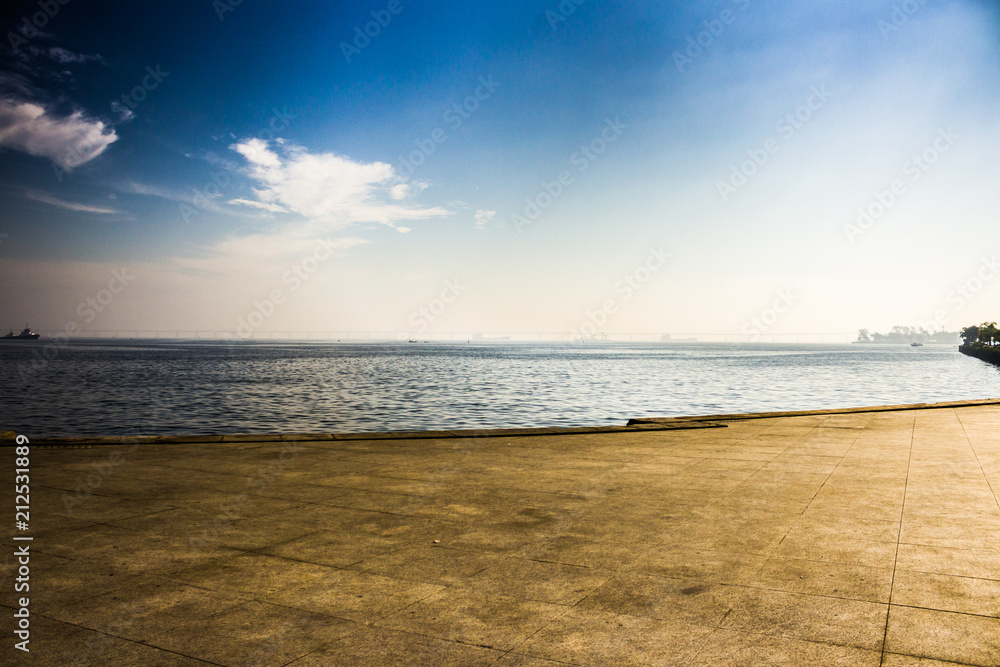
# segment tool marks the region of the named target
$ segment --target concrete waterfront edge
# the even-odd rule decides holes
[[[985,347],[970,345],[964,345],[959,347],[959,351],[963,354],[980,360],[989,363],[1000,365],[1000,348],[994,347]]]
[[[436,431],[398,431],[355,433],[233,434],[224,435],[128,436],[59,438],[32,437],[32,446],[74,447],[127,444],[148,445],[173,444],[223,444],[289,442],[314,442],[433,439],[454,439],[504,437],[524,437],[554,435],[634,432],[711,428],[725,428],[725,425],[708,421],[640,424],[629,426],[523,428],[507,429],[479,429]],[[0,447],[14,445],[14,432],[1,432],[0,437]]]
[[[828,409],[818,410],[792,411],[754,413],[741,413],[699,416],[700,415],[675,417],[630,419],[627,425],[658,424],[667,424],[675,422],[694,422],[706,420],[717,421],[733,421],[787,417],[885,412],[993,405],[1000,405],[1000,398],[990,399],[929,403],[907,404]]]
[[[231,444],[242,443],[352,441],[510,437],[659,431],[708,428],[725,428],[728,421],[804,416],[851,414],[994,405],[1000,405],[1000,398],[978,400],[875,406],[813,410],[730,414],[630,419],[625,426],[516,428],[510,429],[479,429],[428,431],[402,431],[355,433],[232,434],[225,435],[213,434],[198,435],[82,437],[78,438],[32,438],[32,445],[71,447],[128,444],[150,445],[159,444]],[[14,431],[0,432],[0,447],[14,445]]]

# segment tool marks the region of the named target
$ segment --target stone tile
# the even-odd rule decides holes
[[[545,546],[547,542],[559,537],[540,531],[510,530],[508,525],[502,522],[490,520],[477,520],[456,523],[455,528],[443,543],[452,548],[502,555],[527,555],[533,550],[538,550],[540,545]],[[591,541],[582,539],[583,544]]]
[[[148,463],[143,463],[130,468],[130,476],[137,479],[148,479],[154,484],[178,482],[193,488],[210,489],[238,494],[254,489],[252,477],[225,474],[176,466],[176,462],[182,459],[183,455],[168,445],[158,449],[164,453],[163,461],[171,465],[159,465]],[[205,465],[216,468],[220,467],[220,461],[208,455]]]
[[[884,604],[758,589],[749,589],[722,623],[722,628],[746,632],[787,637],[881,652],[887,608]]]
[[[1000,551],[960,549],[922,545],[900,544],[896,569],[989,579],[1000,580]]]
[[[352,569],[408,580],[445,586],[457,585],[472,579],[476,575],[498,560],[496,556],[441,547],[429,544],[414,546],[407,546],[383,555],[367,558],[355,564]]]
[[[35,538],[48,537],[86,528],[91,528],[101,525],[94,522],[59,514],[59,508],[63,508],[63,503],[45,505],[37,500],[36,495],[33,491],[30,498],[33,509],[45,507],[46,511],[44,515],[39,515],[38,511],[34,509],[34,520],[30,523],[31,533]],[[18,533],[11,522],[10,527],[4,526],[3,536],[8,539]],[[5,501],[10,506],[14,506],[14,495],[12,492]]]
[[[237,520],[222,526],[216,538],[212,540],[214,522],[205,526],[201,535],[207,534],[210,542],[222,547],[250,550],[263,550],[301,537],[314,531],[310,526],[276,520],[272,517],[263,516]]]
[[[363,623],[374,623],[442,590],[442,586],[420,583],[349,570],[330,570],[326,576],[306,579],[296,585],[283,588],[263,597],[266,601],[315,613],[324,614]]]
[[[897,542],[883,542],[857,539],[845,540],[832,535],[805,535],[799,534],[786,536],[774,551],[774,556],[780,558],[810,560],[814,561],[852,565],[874,568],[892,568],[895,562]]]
[[[613,577],[613,571],[512,558],[496,559],[487,567],[465,581],[463,585],[479,594],[498,595],[563,605],[572,605],[577,603]]]
[[[345,530],[337,531],[320,530],[280,544],[262,549],[263,553],[293,560],[319,564],[339,568],[345,568],[370,558],[391,552],[401,546],[404,542],[387,538],[368,538]]]
[[[60,621],[33,612],[31,618],[30,634],[28,646],[29,652],[22,655],[24,664],[57,665],[146,664],[140,663],[115,662],[114,658],[121,655],[132,643],[124,639],[73,624]],[[18,640],[9,629],[10,638],[4,637],[9,643],[3,647],[3,655],[9,656],[7,663],[13,665],[23,661],[16,659],[22,654],[11,645]],[[203,664],[194,660],[186,663],[175,663],[186,665]]]
[[[427,497],[418,495],[365,490],[361,489],[345,489],[344,492],[329,500],[322,502],[334,506],[396,514],[407,515],[418,513],[428,505]]]
[[[754,586],[775,590],[868,601],[888,603],[893,581],[893,570],[889,568],[872,568],[835,563],[828,563],[806,560],[771,558],[754,581]]]
[[[712,629],[679,622],[598,611],[574,609],[547,625],[516,649],[516,653],[577,665],[645,665],[661,667],[688,665],[710,637]]]
[[[767,471],[783,471],[791,473],[797,473],[813,475],[828,475],[834,472],[837,466],[836,463],[815,463],[799,462],[792,460],[771,461],[761,469]]]
[[[986,667],[996,665],[1000,656],[1000,619],[893,605],[890,609],[886,643],[886,652]]]
[[[736,604],[744,592],[745,588],[693,579],[671,579],[622,573],[607,582],[576,607],[582,610],[596,610],[628,614],[634,616],[682,621],[689,624],[715,627]]]
[[[297,501],[301,503],[317,503],[329,501],[338,497],[343,493],[341,489],[303,482],[294,481],[291,474],[283,474],[280,480],[276,483],[272,483],[262,490],[261,496],[269,498],[277,498]]]
[[[102,559],[110,552],[117,549],[122,545],[137,537],[137,533],[115,526],[89,523],[79,527],[48,536],[43,544],[40,542],[32,546],[32,551],[36,550],[70,559],[77,559],[93,557]]]
[[[974,667],[964,663],[947,662],[924,658],[887,653],[882,663],[882,667]]]
[[[569,607],[496,595],[488,595],[456,590],[445,590],[380,621],[379,626],[467,644],[508,651],[554,619],[566,612]]]
[[[264,498],[255,493],[245,494],[237,494],[209,489],[182,487],[157,496],[163,503],[179,508],[184,508],[204,512],[211,515],[226,514],[234,510],[239,511],[241,518],[288,511],[305,507],[307,503],[270,497]]]
[[[821,486],[828,480],[830,476],[826,474],[814,473],[806,473],[777,469],[762,469],[756,473],[744,483],[751,483],[792,484],[800,486]]]
[[[758,555],[728,551],[715,551],[686,548],[671,544],[665,544],[653,548],[643,556],[628,570],[633,573],[671,578],[680,578],[738,585],[745,585],[751,582],[767,561],[767,557]]]
[[[728,494],[728,497],[742,496],[769,499],[785,498],[791,500],[808,502],[813,500],[820,489],[822,484],[812,483],[797,483],[791,480],[773,481],[762,480],[755,477],[745,482]]]
[[[795,667],[807,665],[821,665],[825,667],[880,667],[881,652],[807,641],[727,630],[717,630],[711,636],[703,649],[692,663],[692,667]]]
[[[681,473],[674,477],[673,487],[679,489],[702,490],[714,498],[720,497],[731,491],[743,483],[747,478],[742,475],[732,478],[709,477],[688,475]]]
[[[233,552],[228,555],[219,557],[190,568],[182,569],[165,576],[171,580],[210,590],[238,595],[266,595],[282,589],[301,585],[306,582],[327,577],[337,571],[333,568],[255,553]]]
[[[804,511],[810,504],[810,500],[784,496],[777,494],[773,496],[761,495],[739,494],[737,489],[714,504],[715,507],[736,511],[751,511],[760,510],[770,512],[793,514],[798,514]]]
[[[206,619],[192,620],[178,619],[173,632],[156,640],[155,646],[219,664],[253,665],[261,667],[278,667],[328,645],[357,630],[362,626],[351,621],[270,604],[252,601],[223,611]]]
[[[423,496],[433,495],[449,490],[446,485],[418,479],[411,479],[381,475],[364,474],[355,472],[327,477],[324,481],[326,485],[346,489],[372,491],[384,493],[393,493]]]
[[[494,663],[494,667],[564,667],[567,663],[548,660],[541,658],[511,652],[504,655],[501,659]]]
[[[68,499],[59,513],[67,517],[97,523],[112,523],[125,519],[155,514],[173,508],[173,506],[156,497],[140,497],[136,498],[110,497],[97,494],[93,494],[78,501]]]
[[[51,608],[63,606],[79,601],[138,584],[143,579],[136,574],[117,570],[99,563],[80,562],[48,555],[41,552],[35,552],[30,555],[30,591],[31,609],[33,613],[42,613]]]
[[[360,540],[391,544],[398,546],[401,540],[424,539],[430,540],[440,538],[440,527],[448,523],[437,519],[332,506],[325,504],[316,504],[290,514],[286,519],[289,524],[312,528],[313,531],[322,530],[351,535]],[[275,518],[285,519],[284,515]]]
[[[861,493],[856,497],[852,494],[828,494],[814,499],[809,506],[810,516],[838,515],[898,522],[903,508],[902,498],[885,499],[878,497],[873,498]]]
[[[998,545],[995,535],[1000,534],[1000,525],[987,525],[977,521],[957,523],[943,518],[938,521],[917,523],[904,521],[900,537],[900,543],[973,550],[996,550]]]
[[[415,665],[431,665],[445,667],[483,667],[501,664],[496,662],[504,653],[494,650],[426,637],[420,635],[374,627],[365,627],[323,649],[290,663],[288,667],[387,667]]]
[[[145,516],[116,521],[114,525],[136,533],[150,534],[173,538],[186,535],[190,546],[197,549],[207,549],[215,547],[227,547],[247,549],[261,549],[297,538],[316,530],[313,528],[290,521],[278,521],[265,516],[241,518],[241,512],[215,513],[184,509],[176,509]]]
[[[192,544],[179,536],[171,537],[147,532],[127,530],[111,526],[94,525],[90,527],[47,537],[43,542],[36,542],[35,548],[79,562],[83,571],[110,568],[120,574],[134,574],[154,577],[181,567],[191,566],[222,554],[222,548],[211,546],[204,549],[192,548]]]
[[[893,584],[892,599],[893,605],[898,605],[995,617],[1000,618],[1000,581],[902,570],[897,570]]]
[[[687,530],[677,535],[676,539],[667,542],[672,546],[678,548],[697,551],[710,551],[769,556],[780,544],[786,533],[786,529],[782,527],[757,525],[753,527],[752,522],[720,522],[707,526],[689,526]]]
[[[246,602],[241,598],[164,580],[150,580],[139,585],[111,592],[48,610],[46,615],[57,620],[140,642],[155,644],[158,637],[167,637],[172,633],[179,619],[198,622]]]
[[[814,538],[831,537],[841,540],[849,541],[857,539],[871,541],[895,542],[899,539],[900,525],[899,520],[887,520],[850,516],[837,513],[820,513],[807,510],[799,522],[787,532],[790,537]]]
[[[647,541],[641,537],[621,538],[611,535],[598,538],[573,533],[541,535],[516,549],[508,553],[532,560],[545,561],[575,566],[602,569],[618,569],[627,567],[654,546],[655,542]]]
[[[108,664],[115,665],[140,665],[144,667],[203,667],[214,664],[161,649],[129,641],[123,641],[114,651],[107,654]],[[98,661],[88,664],[102,664]]]

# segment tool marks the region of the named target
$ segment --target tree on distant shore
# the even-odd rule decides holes
[[[985,322],[979,326],[979,340],[991,346],[996,345],[998,339],[1000,339],[1000,330],[997,329],[997,322]]]
[[[937,331],[929,331],[921,327],[913,327],[896,325],[888,334],[884,334],[863,329],[859,331],[857,342],[892,343],[900,344],[917,342],[922,343],[955,344],[959,338],[959,332]]]
[[[964,344],[969,345],[976,343],[979,339],[979,327],[975,325],[966,327],[961,330],[960,334]]]

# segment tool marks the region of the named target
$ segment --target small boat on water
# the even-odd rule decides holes
[[[26,326],[19,335],[15,335],[12,329],[6,336],[2,337],[6,340],[35,340],[39,338],[41,334],[33,333],[27,325]]]
[[[917,342],[913,342],[909,345],[912,347],[921,347],[924,345],[921,343]]]

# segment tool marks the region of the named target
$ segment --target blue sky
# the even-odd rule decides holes
[[[251,331],[374,331],[426,337],[442,332],[722,332],[750,334],[884,330],[895,324],[956,327],[997,317],[998,189],[1000,23],[996,3],[980,1],[763,3],[756,0],[672,3],[579,0],[490,3],[352,2],[178,2],[165,6],[76,0],[68,3],[11,2],[4,6],[0,105],[0,312],[6,327],[106,329]]]

